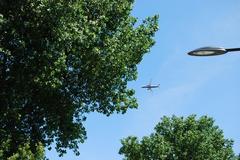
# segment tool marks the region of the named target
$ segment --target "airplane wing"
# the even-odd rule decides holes
[[[152,92],[152,88],[148,88],[146,89]]]

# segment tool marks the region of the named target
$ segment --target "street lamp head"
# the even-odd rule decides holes
[[[221,47],[201,47],[203,48],[199,48],[189,52],[188,55],[195,56],[211,56],[220,55],[224,54],[228,52],[229,51]]]

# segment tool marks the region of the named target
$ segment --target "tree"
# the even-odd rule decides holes
[[[10,154],[17,152],[18,146],[26,143],[26,139],[30,138],[30,147],[34,154],[36,149],[35,144],[41,142],[45,147],[56,141],[56,148],[60,155],[66,153],[66,148],[70,148],[78,155],[78,145],[86,140],[86,132],[83,124],[89,112],[98,112],[108,116],[114,113],[125,113],[128,108],[137,108],[137,103],[134,97],[134,90],[127,88],[127,82],[137,79],[137,64],[141,61],[144,54],[148,52],[150,48],[154,43],[153,37],[158,27],[157,22],[158,16],[146,18],[141,25],[136,25],[137,19],[130,15],[133,4],[133,0],[38,0],[0,0],[0,7],[0,127],[0,143],[10,135],[11,137],[10,150],[4,154]]]
[[[126,160],[192,160],[229,160],[234,158],[233,148],[232,150],[233,140],[225,139],[222,130],[220,130],[218,126],[214,125],[214,120],[206,116],[200,117],[198,120],[194,114],[186,118],[173,116],[171,118],[164,116],[161,122],[157,124],[155,128],[155,132],[148,136],[143,137],[140,142],[137,137],[133,137],[131,136],[126,138],[121,141],[122,146],[118,152],[124,156]]]
[[[4,155],[4,152],[9,149],[10,139],[9,139],[4,142],[0,144],[0,159],[11,160],[20,160],[18,159],[25,160],[43,160],[45,159],[44,152],[44,148],[42,144],[40,144],[42,143],[36,144],[36,152],[34,153],[31,151],[29,143],[27,143],[23,145],[18,148],[16,153],[13,153],[10,157],[6,157],[6,155]]]

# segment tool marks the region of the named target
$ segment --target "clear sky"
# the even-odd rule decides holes
[[[236,47],[240,47],[240,0],[234,0],[135,0],[132,14],[141,20],[148,16],[156,14],[160,14],[159,24],[160,28],[155,37],[156,43],[149,53],[144,56],[143,60],[138,66],[138,80],[129,83],[129,87],[135,89],[138,100],[139,106],[137,110],[130,110],[124,115],[114,115],[108,117],[95,113],[91,113],[85,123],[88,137],[85,143],[80,146],[81,155],[77,157],[70,151],[62,158],[58,158],[56,152],[47,152],[47,156],[52,160],[121,160],[122,156],[118,154],[119,149],[121,146],[120,139],[132,135],[140,137],[146,136],[153,132],[154,126],[159,122],[161,117],[165,115],[170,116],[174,115],[181,116],[187,116],[194,113],[198,116],[208,115],[215,119],[215,124],[219,126],[224,132],[225,138],[231,138],[235,141],[234,146],[234,152],[240,153],[240,79],[240,52],[226,54],[221,56],[211,57],[192,57],[185,54],[189,51],[204,46],[219,46],[229,48]],[[150,92],[140,87],[143,85],[148,84],[151,79],[156,84],[160,83],[160,88]]]

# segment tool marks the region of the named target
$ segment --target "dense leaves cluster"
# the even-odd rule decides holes
[[[10,137],[9,151],[5,154],[11,154],[16,152],[19,145],[26,143],[26,139],[30,139],[30,147],[34,153],[35,144],[41,142],[45,147],[55,141],[57,151],[61,154],[65,153],[65,148],[71,148],[78,155],[78,144],[83,142],[86,137],[86,133],[83,124],[86,113],[97,111],[108,116],[114,112],[125,113],[128,108],[136,108],[137,104],[134,96],[134,91],[127,88],[127,82],[136,79],[137,74],[136,67],[144,55],[154,43],[152,38],[157,29],[157,16],[148,18],[141,24],[136,27],[136,19],[130,15],[133,0],[16,0],[0,0],[0,143]]]
[[[145,137],[140,141],[135,137],[128,137],[122,140],[122,146],[120,149],[119,153],[123,155],[126,160],[229,160],[238,159],[234,156],[232,148],[233,141],[224,138],[223,133],[218,127],[214,125],[213,119],[205,116],[198,119],[193,115],[186,118],[173,116],[172,118],[167,117],[163,117],[161,122],[157,124],[155,128],[155,132],[150,135]]]
[[[5,156],[7,155],[3,153],[5,152],[9,149],[9,145],[11,140],[9,139],[4,142],[0,144],[0,159],[3,160],[44,160],[46,159],[44,155],[44,148],[42,144],[41,143],[37,144],[36,145],[36,149],[35,153],[32,152],[30,147],[29,143],[25,143],[24,145],[19,145],[18,149],[17,149],[16,153],[14,153],[10,156]]]

